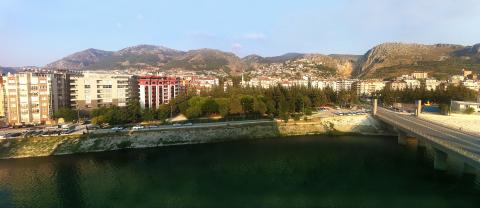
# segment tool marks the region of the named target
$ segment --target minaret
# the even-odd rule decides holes
[[[241,86],[244,86],[244,75],[242,72],[241,82]]]

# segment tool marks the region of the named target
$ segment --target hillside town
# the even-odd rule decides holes
[[[58,122],[52,117],[60,108],[72,108],[78,110],[93,110],[101,107],[116,106],[122,107],[127,105],[129,99],[138,99],[142,108],[147,109],[157,109],[162,104],[168,104],[170,100],[189,90],[197,93],[222,85],[225,89],[234,84],[231,79],[224,80],[221,84],[219,78],[212,76],[203,76],[188,72],[173,74],[141,75],[97,71],[85,72],[62,70],[37,69],[25,69],[15,74],[11,73],[3,75],[0,81],[0,116],[2,120],[2,126],[16,126],[34,124],[54,124]],[[462,85],[479,93],[480,85],[477,74],[469,70],[463,69],[458,75],[453,75],[447,80],[437,80],[431,77],[425,72],[416,72],[404,75],[391,80],[327,79],[321,79],[304,76],[300,79],[283,78],[268,76],[257,76],[246,80],[243,76],[239,84],[243,87],[266,88],[277,86],[287,87],[300,86],[308,88],[324,89],[329,88],[336,92],[345,91],[352,91],[361,97],[370,97],[385,88],[392,90],[401,91],[407,89],[415,89],[423,87],[427,90],[432,91],[444,89],[449,85]],[[480,110],[479,105],[473,105],[476,111]]]

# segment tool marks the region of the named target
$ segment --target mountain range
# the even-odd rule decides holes
[[[317,54],[290,53],[273,57],[264,57],[257,55],[251,55],[241,58],[232,53],[211,49],[202,49],[186,51],[176,50],[161,46],[141,45],[130,47],[117,51],[106,51],[95,49],[89,49],[75,53],[45,66],[49,68],[55,68],[81,70],[139,69],[171,70],[176,69],[218,73],[228,75],[238,75],[242,72],[256,70],[260,67],[301,59],[307,59],[315,63],[319,63],[326,66],[326,68],[336,70],[336,73],[343,77],[368,78],[379,78],[383,79],[390,78],[415,71],[425,71],[438,78],[444,78],[449,75],[459,72],[463,67],[480,72],[480,44],[469,46],[446,44],[437,44],[433,45],[398,43],[385,43],[374,47],[362,55],[336,54],[327,55]]]

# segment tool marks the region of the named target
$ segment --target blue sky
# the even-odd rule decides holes
[[[120,0],[0,0],[0,66],[10,66],[43,65],[75,52],[89,48],[108,50],[118,50],[122,48],[139,44],[154,44],[182,50],[205,48],[213,48],[233,52],[242,57],[253,53],[265,56],[279,55],[289,52],[343,53],[362,54],[375,45],[385,42],[450,43],[470,45],[480,42],[480,0],[337,0],[333,1],[311,0],[241,0],[236,1],[216,0],[159,0],[155,1],[139,0],[134,1]]]

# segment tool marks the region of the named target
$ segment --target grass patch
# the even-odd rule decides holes
[[[123,141],[121,142],[116,145],[118,147],[116,148],[123,149],[130,147],[132,143],[131,141],[125,140],[127,141]]]

